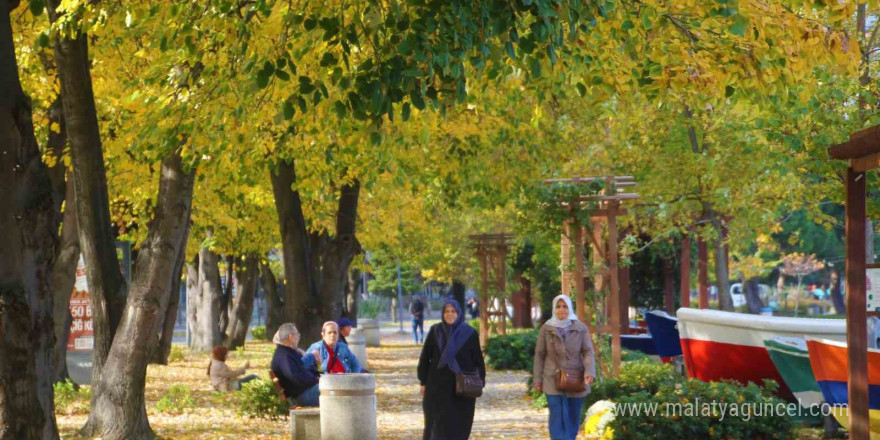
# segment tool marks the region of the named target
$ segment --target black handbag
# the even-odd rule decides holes
[[[456,395],[461,397],[476,398],[481,396],[483,391],[484,383],[478,372],[468,373],[470,372],[462,372],[455,375],[455,389]]]

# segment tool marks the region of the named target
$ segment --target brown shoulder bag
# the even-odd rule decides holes
[[[555,359],[557,367],[555,379],[555,386],[558,391],[570,392],[577,393],[586,391],[586,387],[584,373],[583,369],[577,370],[560,368],[560,364],[555,349],[552,351]],[[559,339],[564,348],[564,340],[560,337]]]

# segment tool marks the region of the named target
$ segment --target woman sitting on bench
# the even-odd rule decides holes
[[[363,372],[356,357],[349,349],[347,345],[339,340],[339,327],[337,323],[333,321],[328,321],[323,324],[322,331],[322,340],[314,343],[308,349],[303,361],[307,366],[313,363],[318,367],[320,372],[332,374],[347,373],[359,373]]]

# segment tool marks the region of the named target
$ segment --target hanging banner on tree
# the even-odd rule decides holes
[[[84,255],[82,253],[77,265],[75,283],[69,306],[71,317],[70,332],[67,343],[67,362],[68,372],[72,380],[79,385],[91,385],[92,362],[94,345],[94,329],[92,319],[92,310],[90,305],[88,285]],[[129,286],[131,282],[131,242],[116,241],[117,256],[120,263],[120,271]]]
[[[72,318],[67,346],[68,352],[80,352],[93,350],[94,345],[92,315],[92,311],[89,303],[88,286],[84,257],[81,253],[76,271],[76,279],[70,302],[70,312]]]

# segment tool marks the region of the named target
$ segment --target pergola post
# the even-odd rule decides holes
[[[847,160],[849,164],[846,173],[846,220],[845,225],[846,255],[845,272],[848,362],[848,408],[850,419],[849,436],[850,440],[866,440],[870,439],[869,418],[869,387],[867,365],[867,333],[866,268],[867,255],[866,244],[867,239],[866,216],[866,172],[880,167],[880,126],[876,126],[851,134],[848,141],[829,148],[829,155],[832,159]]]
[[[477,252],[478,257],[479,256],[481,268],[481,287],[479,308],[480,310],[480,336],[479,334],[481,348],[485,350],[487,342],[489,328],[488,325],[488,304],[489,298],[488,291],[489,287],[488,276],[488,255],[484,249]]]
[[[847,340],[848,352],[848,387],[851,439],[869,439],[869,424],[867,352],[866,267],[866,248],[865,244],[866,230],[866,177],[864,172],[858,172],[848,166],[846,174],[846,200],[845,211],[846,261],[845,265],[846,277]]]
[[[615,212],[617,207],[616,203],[612,202],[610,208],[613,212],[608,215],[608,243],[609,251],[607,257],[609,266],[610,296],[608,300],[609,307],[608,313],[610,317],[610,324],[612,336],[612,354],[613,376],[618,377],[621,360],[621,343],[620,339],[621,331],[621,311],[622,305],[620,301],[620,290],[618,264],[618,232]]]

